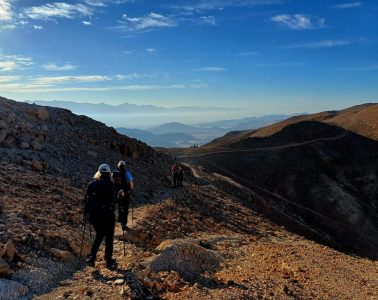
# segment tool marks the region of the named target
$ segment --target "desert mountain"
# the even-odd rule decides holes
[[[338,126],[355,133],[378,141],[378,104],[364,104],[337,111],[328,111],[314,114],[310,114],[295,116],[269,126],[263,127],[259,129],[255,127],[251,130],[237,131],[231,132],[220,138],[214,140],[207,146],[216,147],[223,147],[243,139],[247,139],[251,137],[267,137],[281,130],[286,126],[303,121],[316,121]]]
[[[2,98],[0,102],[1,137],[0,188],[0,299],[202,299],[368,299],[376,296],[378,266],[376,261],[349,255],[313,241],[306,238],[291,231],[298,229],[298,220],[311,228],[314,232],[324,234],[328,228],[319,228],[300,210],[295,217],[291,208],[282,198],[260,189],[255,189],[224,172],[211,170],[212,157],[207,168],[185,165],[185,186],[180,189],[171,189],[169,173],[172,160],[137,141],[118,134],[114,130],[86,117],[77,116],[66,110],[20,103]],[[100,163],[108,162],[113,166],[120,159],[126,159],[135,178],[136,192],[129,230],[124,237],[118,224],[114,244],[114,257],[119,265],[113,270],[105,268],[102,248],[95,268],[87,267],[79,255],[83,236],[83,252],[87,253],[93,238],[88,229],[81,231],[83,186],[88,182]],[[322,144],[336,140],[345,146],[345,139],[355,139],[340,129],[322,128],[316,131]],[[313,148],[305,150],[304,154],[316,150],[315,142],[308,141],[307,128],[299,139],[288,129],[287,136],[289,140],[303,146],[314,143]],[[275,137],[272,143],[281,148],[284,138]],[[375,146],[365,142],[366,151],[373,151]],[[360,149],[358,140],[356,147],[349,150],[348,155]],[[324,152],[323,160],[333,154],[332,150]],[[283,213],[292,218],[292,223],[287,222]],[[364,178],[365,195],[370,195]],[[257,212],[262,211],[276,222]],[[365,162],[361,158],[356,164]],[[282,185],[277,192],[286,188]],[[290,169],[293,174],[298,170]],[[373,216],[369,222],[374,223]]]
[[[203,153],[181,158],[184,161],[203,166],[207,169],[224,175],[251,189],[252,193],[265,195],[265,199],[261,206],[269,210],[281,220],[285,219],[300,231],[306,231],[310,234],[339,247],[351,250],[369,256],[376,257],[378,246],[378,204],[377,200],[378,164],[378,143],[374,140],[331,124],[342,121],[345,127],[361,130],[364,135],[375,136],[374,127],[371,122],[362,122],[357,117],[351,122],[346,122],[350,115],[367,114],[367,109],[372,114],[377,107],[368,105],[339,112],[324,113],[292,119],[261,129],[239,134],[232,133],[198,150]],[[312,121],[303,121],[303,119],[312,119]],[[354,127],[357,123],[362,125]],[[320,119],[324,122],[315,121]]]

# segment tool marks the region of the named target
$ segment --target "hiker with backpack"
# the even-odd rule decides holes
[[[130,172],[126,167],[126,162],[122,160],[118,164],[118,170],[120,173],[121,178],[120,179],[120,187],[119,185],[120,190],[123,190],[123,195],[120,199],[118,203],[118,222],[120,222],[123,230],[127,230],[127,224],[129,211],[129,207],[131,203],[131,195],[134,189],[133,177]]]
[[[173,184],[175,188],[178,186],[178,167],[176,163],[176,162],[172,165],[171,172],[173,176]]]
[[[178,172],[177,178],[177,182],[179,187],[182,187],[183,185],[184,171],[181,165],[179,165],[178,168],[177,174]]]
[[[90,257],[87,261],[88,265],[93,267],[95,266],[96,256],[103,239],[105,238],[105,255],[106,267],[110,268],[115,266],[116,261],[112,258],[113,252],[113,244],[115,224],[115,216],[114,212],[115,208],[114,193],[114,188],[111,176],[110,167],[106,164],[102,164],[93,178],[93,180],[88,186],[85,195],[84,218],[90,222],[96,232],[96,236],[91,249]]]

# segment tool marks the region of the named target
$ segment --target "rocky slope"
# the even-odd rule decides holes
[[[150,198],[156,188],[163,187],[168,184],[169,166],[171,162],[168,157],[158,153],[143,143],[119,134],[112,128],[107,127],[103,124],[84,116],[78,116],[65,109],[46,107],[14,101],[0,97],[0,153],[2,161],[12,162],[44,174],[55,174],[69,179],[71,184],[82,188],[88,183],[100,164],[107,163],[114,169],[118,161],[122,159],[127,161],[129,169],[134,173],[138,187],[136,197],[141,201]]]
[[[119,266],[114,270],[107,270],[101,261],[96,264],[96,268],[87,268],[75,273],[73,277],[62,282],[58,288],[49,293],[35,298],[39,300],[56,299],[373,299],[377,296],[378,280],[376,276],[378,269],[378,262],[351,256],[341,253],[292,233],[268,221],[245,204],[245,199],[250,197],[250,192],[229,178],[195,168],[193,180],[187,181],[184,188],[179,190],[170,189],[160,196],[160,202],[137,208],[134,213],[135,217],[132,230],[126,234],[126,256],[123,255],[122,235],[118,227],[115,245],[115,255]]]
[[[260,207],[277,220],[287,224],[302,232],[307,232],[311,237],[319,239],[341,249],[348,249],[367,256],[377,257],[378,243],[378,172],[378,142],[334,126],[312,121],[305,121],[286,126],[280,131],[264,138],[249,138],[233,141],[228,147],[221,150],[185,157],[181,160],[203,166],[210,170],[229,177],[265,197]]]

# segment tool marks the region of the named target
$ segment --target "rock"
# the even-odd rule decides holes
[[[7,130],[3,129],[1,130],[0,131],[0,143],[4,142],[6,138],[7,134]]]
[[[0,129],[7,129],[8,127],[7,123],[3,120],[0,120]]]
[[[38,151],[42,150],[42,145],[36,140],[34,140],[31,144],[31,148],[32,146],[33,150]]]
[[[180,275],[190,277],[197,276],[205,271],[209,272],[214,271],[219,265],[220,257],[218,254],[211,250],[206,249],[200,246],[193,240],[188,241],[186,240],[176,239],[178,240],[168,240],[159,245],[156,249],[162,252],[158,255],[149,259],[147,265],[150,270],[154,272],[169,271],[177,271]]]
[[[97,158],[98,156],[96,152],[92,151],[88,151],[87,154],[89,156],[93,158]]]
[[[15,142],[15,138],[11,136],[8,136],[3,143],[5,146],[9,148],[12,147],[14,142]]]
[[[20,148],[23,149],[29,149],[30,148],[30,144],[26,142],[21,142],[20,144]]]
[[[36,160],[32,161],[32,168],[37,171],[42,171],[44,169],[43,164],[41,161],[34,161]]]
[[[114,281],[114,284],[117,285],[123,285],[125,281],[123,280],[125,279],[118,279]]]
[[[8,264],[4,259],[0,258],[0,277],[2,277],[6,276],[10,273],[10,269],[11,270],[9,265]]]
[[[22,123],[20,126],[21,132],[26,133],[30,133],[32,130],[33,129],[33,125],[29,123]]]
[[[154,283],[151,279],[147,278],[144,278],[143,282],[144,286],[151,288],[155,287],[154,286]]]
[[[46,108],[42,107],[38,109],[36,115],[37,119],[42,120],[40,121],[45,121],[49,119],[50,116],[48,110]]]
[[[81,243],[79,242],[74,240],[70,240],[69,243],[70,247],[75,254],[79,256],[80,254]],[[91,244],[86,241],[84,241],[82,249],[82,256],[86,256],[90,254],[91,248]]]
[[[71,253],[67,251],[60,250],[55,248],[51,248],[50,251],[52,255],[62,261],[66,262],[72,260],[73,257]]]
[[[3,279],[1,280],[0,281],[0,299],[19,299],[26,295],[27,294],[29,290],[27,286],[21,284],[16,281],[12,280]]]
[[[12,242],[9,241],[5,244],[4,249],[4,256],[8,257],[11,261],[13,260],[17,252],[15,247]]]

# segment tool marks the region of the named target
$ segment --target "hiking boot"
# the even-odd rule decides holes
[[[124,225],[121,226],[123,231],[127,231],[129,228],[128,229],[127,225],[122,224]]]
[[[91,267],[95,267],[95,258],[91,257],[87,260],[87,265]]]
[[[116,266],[116,260],[114,259],[106,259],[106,267],[110,269],[115,268]]]

